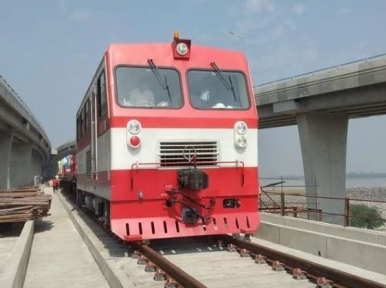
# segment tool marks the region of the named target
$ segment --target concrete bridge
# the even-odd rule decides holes
[[[259,114],[259,128],[264,129],[292,125],[298,125],[304,170],[306,190],[308,196],[346,197],[346,154],[348,123],[349,119],[386,114],[386,54],[373,57],[269,83],[254,87],[254,91]],[[307,203],[308,207],[313,209],[317,207],[327,213],[344,214],[344,201],[320,199],[316,202],[312,197]],[[327,223],[343,224],[343,217],[331,215],[323,217]]]
[[[2,164],[0,168],[0,190],[15,187],[26,184],[33,183],[35,176],[43,176],[43,178],[49,178],[52,176],[43,169],[43,165],[48,162],[52,153],[50,141],[43,128],[32,112],[7,82],[0,75],[0,163]]]
[[[53,159],[54,162],[55,160],[55,163],[64,157],[71,154],[75,154],[76,152],[76,142],[77,141],[73,140],[65,143],[56,148],[57,153]]]

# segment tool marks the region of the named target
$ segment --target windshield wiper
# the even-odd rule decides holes
[[[164,81],[162,81],[162,78],[159,72],[159,70],[154,63],[155,62],[151,59],[148,59],[148,62],[151,67],[152,71],[156,77],[163,90],[166,90],[168,93],[169,100],[171,103],[171,96],[169,87],[166,75],[164,73]]]
[[[212,62],[211,65],[214,69],[216,72],[216,74],[227,89],[232,91],[233,97],[235,102],[237,102],[236,95],[235,96],[235,91],[231,78],[231,76],[228,77],[229,81],[229,83],[226,79],[223,73],[220,69],[216,64],[215,62]]]

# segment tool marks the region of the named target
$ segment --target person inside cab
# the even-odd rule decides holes
[[[155,105],[155,97],[153,92],[149,88],[145,80],[143,78],[139,83],[138,87],[133,89],[129,92],[128,99],[124,98],[124,103],[122,103],[126,106],[132,106],[139,107],[143,106],[152,107],[157,106],[158,107],[167,107],[168,103],[164,101],[159,102],[157,105]]]
[[[145,81],[141,80],[137,88],[135,88],[129,92],[128,99],[124,98],[124,105],[127,106],[154,106],[155,104],[155,98],[153,93],[147,86]]]

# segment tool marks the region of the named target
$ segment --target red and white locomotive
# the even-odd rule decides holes
[[[132,241],[192,236],[234,233],[254,233],[260,222],[258,211],[258,118],[247,61],[243,53],[196,45],[187,39],[180,39],[175,32],[173,43],[113,44],[108,47],[77,112],[77,202],[94,211],[118,237],[126,241]]]

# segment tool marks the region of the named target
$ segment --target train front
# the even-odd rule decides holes
[[[243,53],[194,45],[188,40],[175,37],[172,44],[155,44],[114,47],[107,56],[107,62],[111,67],[114,84],[111,90],[115,103],[111,111],[111,187],[110,218],[112,231],[126,241],[130,241],[234,233],[254,234],[260,222],[258,211],[258,146],[257,115],[247,62]]]

